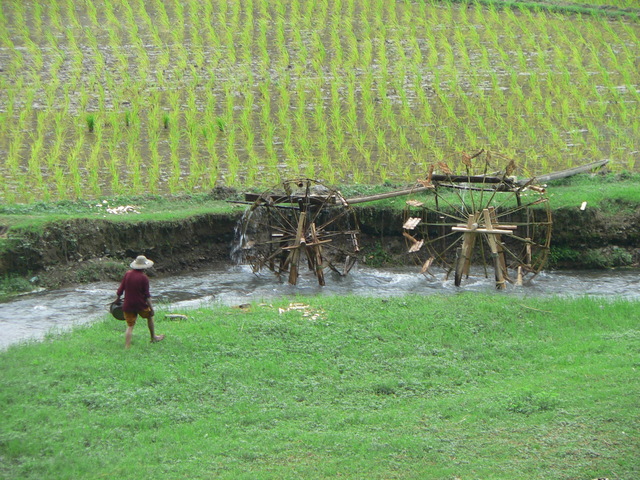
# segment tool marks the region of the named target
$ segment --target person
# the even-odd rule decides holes
[[[119,301],[124,292],[124,297],[123,310],[127,327],[125,335],[125,348],[130,349],[133,330],[138,316],[147,319],[147,323],[151,338],[151,342],[154,343],[162,341],[165,335],[155,335],[154,312],[149,289],[149,279],[145,271],[153,266],[154,262],[148,259],[143,255],[140,255],[130,264],[131,270],[127,271],[116,293],[117,297],[115,301]]]

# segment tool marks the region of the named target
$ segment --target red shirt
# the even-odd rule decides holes
[[[149,280],[145,273],[141,270],[134,269],[128,271],[125,275],[117,291],[118,296],[125,294],[123,307],[123,311],[128,312],[138,312],[148,308],[147,300],[150,296],[149,289]]]

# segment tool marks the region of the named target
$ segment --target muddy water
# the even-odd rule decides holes
[[[233,266],[200,271],[195,274],[151,279],[151,288],[157,307],[163,312],[182,313],[193,307],[212,305],[238,305],[255,301],[267,301],[277,298],[292,298],[297,295],[320,295],[353,294],[386,297],[410,293],[427,295],[434,294],[454,294],[461,291],[495,292],[491,280],[481,277],[468,280],[463,288],[456,288],[451,280],[446,280],[442,277],[425,277],[408,270],[380,270],[358,267],[345,277],[328,275],[326,287],[319,287],[314,278],[302,277],[297,287],[278,282],[272,274],[254,275],[249,268]],[[0,305],[0,350],[24,341],[41,339],[48,333],[58,332],[78,324],[94,321],[107,316],[107,305],[114,299],[117,283],[105,282],[83,285],[64,289],[27,294]],[[520,287],[509,286],[507,294],[521,296],[553,295],[621,297],[640,300],[640,271],[609,271],[577,272],[564,271],[541,273],[530,284]],[[157,318],[162,320],[162,312]]]

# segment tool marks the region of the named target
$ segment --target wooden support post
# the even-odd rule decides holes
[[[468,219],[465,232],[463,236],[463,242],[456,261],[454,282],[456,286],[460,286],[462,278],[466,270],[468,276],[468,268],[469,268],[474,241],[477,234],[473,231],[477,229],[477,226],[475,214],[471,214]]]
[[[461,265],[462,259],[462,246],[456,248],[456,254],[455,258],[454,263],[451,268],[447,271],[446,278],[447,280],[452,270],[454,271],[454,282],[455,286],[460,286],[461,278],[461,273],[458,278],[458,266]]]
[[[470,234],[469,241],[468,249],[466,255],[465,262],[463,268],[462,275],[468,278],[470,273],[471,260],[472,258],[475,245],[478,234]]]
[[[431,256],[424,263],[420,271],[421,274],[428,273],[433,276],[434,276],[430,271],[429,273],[429,269],[431,265],[435,259],[435,257]]]
[[[322,251],[322,247],[319,243],[315,223],[312,223],[310,229],[313,242],[315,244],[312,248],[312,259],[315,274],[318,280],[319,285],[324,286],[325,282],[323,270]]]
[[[487,233],[487,238],[491,251],[494,262],[495,277],[496,283],[496,289],[505,289],[506,287],[504,277],[500,263],[498,252],[497,242],[495,237],[496,233]],[[490,213],[488,209],[484,209],[483,213],[485,221],[485,226],[488,231],[493,230],[493,226],[491,221],[491,217]]]
[[[358,252],[360,251],[358,239],[356,233],[352,232],[351,231],[350,235],[353,247],[354,247],[354,252]]]
[[[509,279],[504,251],[501,234],[496,234],[495,236],[498,255],[499,264],[503,274],[503,277],[510,281]],[[500,230],[504,229],[507,227],[498,224],[497,213],[496,215],[495,207],[491,206],[488,210],[489,210],[490,218],[492,222],[492,225],[499,225]],[[506,226],[510,228],[512,226]]]
[[[348,274],[355,264],[357,260],[357,257],[346,256],[348,257],[345,259],[345,263],[343,273],[342,271],[342,276],[344,276]]]
[[[300,248],[306,248],[306,243],[303,237],[306,217],[306,212],[302,211],[298,221],[296,236],[293,247],[288,258],[288,263],[290,263],[289,274],[289,283],[296,286],[298,275],[298,266],[300,255]]]

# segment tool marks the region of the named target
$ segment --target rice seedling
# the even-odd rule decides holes
[[[93,114],[88,114],[86,117],[86,122],[88,131],[91,133],[95,132],[94,131],[95,125],[95,115]]]

